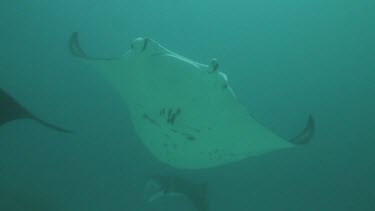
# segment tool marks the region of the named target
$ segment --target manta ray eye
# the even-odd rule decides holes
[[[212,73],[217,71],[219,67],[219,65],[218,60],[214,58],[214,59],[211,60],[209,66],[211,74]]]
[[[146,38],[138,38],[134,40],[131,45],[131,49],[138,52],[144,52],[142,51],[146,50],[148,43],[149,40]]]

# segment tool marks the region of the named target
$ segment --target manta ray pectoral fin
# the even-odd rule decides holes
[[[14,99],[11,96],[1,89],[0,90],[0,126],[9,122],[20,119],[31,119],[36,121],[44,126],[57,131],[67,133],[72,133],[72,131],[67,130],[46,122],[36,117]]]
[[[298,135],[291,139],[290,138],[290,142],[296,145],[303,145],[309,143],[314,134],[315,130],[315,123],[314,119],[310,113],[307,123],[303,131],[301,131]]]

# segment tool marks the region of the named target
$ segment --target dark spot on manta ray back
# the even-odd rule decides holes
[[[168,110],[167,117],[169,121],[171,114],[172,116],[172,109],[170,107]]]
[[[196,140],[194,136],[190,135],[186,136],[186,139],[190,141],[192,141]]]
[[[174,133],[180,134],[180,135],[185,137],[187,140],[188,141],[192,141],[196,140],[196,137],[191,134],[178,131],[178,130],[171,128],[170,131]]]
[[[159,123],[158,123],[147,115],[148,114],[143,114],[143,118],[146,120],[147,120],[154,125],[158,127],[161,127]]]
[[[193,141],[197,139],[192,135],[188,133],[181,133],[181,135],[185,136],[185,138],[189,141]]]
[[[175,121],[177,116],[181,113],[181,109],[179,107],[171,116],[168,121],[170,124],[174,124]]]
[[[213,71],[215,71],[219,68],[219,64],[217,62],[215,63],[214,63],[213,67]]]
[[[180,107],[179,109],[178,107],[175,111],[171,108],[168,109],[162,108],[159,113],[160,115],[161,116],[165,116],[163,115],[167,114],[166,117],[166,122],[169,124],[173,125],[175,122],[176,118],[180,115],[181,111]]]

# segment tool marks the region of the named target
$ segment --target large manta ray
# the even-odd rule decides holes
[[[0,126],[12,121],[22,119],[31,119],[48,128],[61,132],[67,133],[71,133],[72,131],[67,130],[47,122],[37,117],[30,112],[22,105],[18,102],[11,96],[7,93],[4,90],[0,89]]]
[[[107,79],[126,102],[136,132],[140,139],[159,160],[176,168],[189,169],[199,169],[218,166],[276,150],[285,149],[309,142],[314,133],[314,122],[311,115],[304,130],[294,138],[288,141],[277,135],[252,118],[236,98],[233,91],[228,84],[227,76],[218,69],[219,65],[216,59],[211,60],[210,65],[204,65],[190,60],[168,50],[153,40],[146,38],[137,38],[131,45],[131,49],[119,58],[97,58],[87,55],[80,46],[77,32],[73,33],[70,39],[70,50],[73,55],[82,59],[94,67]]]

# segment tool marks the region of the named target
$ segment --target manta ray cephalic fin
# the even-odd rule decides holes
[[[75,32],[71,34],[69,41],[69,47],[71,54],[75,56],[76,57],[89,60],[95,60],[100,61],[100,60],[104,61],[108,60],[108,61],[116,59],[117,58],[101,58],[88,56],[81,47],[80,44],[79,40],[79,36],[77,32]]]
[[[315,121],[312,115],[310,114],[306,125],[304,129],[298,135],[293,138],[288,141],[296,145],[303,145],[309,143],[313,136],[314,136],[315,130]]]

